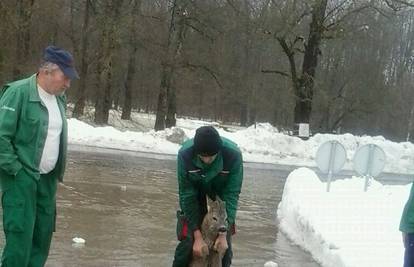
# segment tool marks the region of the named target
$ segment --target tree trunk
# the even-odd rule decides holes
[[[296,97],[294,112],[294,121],[296,124],[301,123],[309,123],[312,109],[312,105],[315,73],[318,62],[318,57],[320,54],[320,45],[323,31],[324,31],[323,25],[327,4],[327,0],[317,0],[312,11],[312,20],[310,26],[308,41],[306,46],[302,68],[302,75],[299,80],[298,89],[298,93]]]
[[[135,76],[136,70],[136,60],[137,48],[135,44],[134,45],[132,52],[131,50],[131,55],[129,59],[128,66],[127,76],[125,84],[124,100],[122,112],[121,119],[125,120],[129,120],[131,119],[132,99],[132,89],[133,77]]]
[[[167,109],[167,94],[170,80],[170,76],[172,75],[172,70],[169,70],[171,67],[163,65],[162,69],[161,80],[161,84],[159,93],[158,98],[157,106],[156,119],[154,128],[156,131],[163,130],[164,130],[166,125],[165,124]]]
[[[104,91],[106,90],[108,81],[107,80],[109,73],[110,64],[109,60],[110,60],[108,53],[109,39],[108,26],[103,24],[103,28],[104,27],[100,43],[101,45],[100,54],[100,58],[98,62],[97,71],[98,84],[97,93],[97,97],[95,105],[95,117],[94,121],[98,124],[105,124],[108,122],[108,118],[106,115],[105,106],[106,98],[110,96]]]
[[[406,141],[409,142],[411,138],[411,134],[414,118],[414,104],[411,108],[409,116],[408,125],[407,130]]]
[[[3,48],[0,48],[0,84],[3,84],[4,80],[3,76],[4,72],[4,55]]]
[[[240,125],[244,127],[246,127],[248,122],[248,109],[247,104],[248,103],[245,102],[241,103],[240,116]]]
[[[99,76],[100,84],[103,88],[98,88],[98,99],[95,112],[95,124],[107,124],[109,117],[109,110],[110,110],[112,101],[111,96],[111,90],[113,74],[113,69],[115,49],[116,45],[117,29],[120,17],[120,8],[122,5],[122,1],[118,0],[118,1],[113,0],[106,5],[105,16],[103,19],[103,32],[101,41],[103,49],[102,52],[102,56],[99,62],[101,71]]]
[[[196,109],[198,119],[201,120],[203,119],[203,112],[204,94],[204,90],[201,85],[201,83],[198,83],[198,87],[197,85],[199,91],[198,100],[198,104],[197,111]]]
[[[250,15],[250,10],[248,1],[244,0],[243,3],[239,3],[242,10],[243,11],[237,14],[237,18],[240,23],[240,42],[242,57],[241,76],[239,80],[240,84],[239,90],[241,91],[240,112],[240,125],[244,127],[248,126],[249,120],[248,116],[249,116],[250,103],[251,93],[251,77],[250,66],[252,63],[250,52],[251,47],[249,19]]]
[[[165,129],[165,127],[170,127],[175,126],[176,122],[175,118],[176,110],[176,104],[175,89],[172,85],[172,81],[175,73],[177,61],[181,54],[182,45],[184,38],[185,30],[184,19],[184,10],[187,0],[174,0],[171,15],[171,19],[169,31],[168,43],[166,59],[162,65],[161,80],[156,116],[156,120],[154,128],[156,131]]]
[[[112,71],[111,67],[112,61],[112,53],[109,51],[112,49],[108,49],[105,53],[102,59],[103,60],[101,69],[102,71],[99,76],[101,87],[102,88],[98,88],[99,95],[95,112],[95,123],[100,125],[108,123],[109,117],[109,111],[111,104],[111,91]]]
[[[86,85],[88,69],[87,58],[88,36],[89,18],[90,0],[85,0],[84,22],[82,26],[80,60],[81,60],[80,69],[80,79],[77,94],[76,92],[75,105],[74,110],[72,115],[74,118],[78,118],[83,115],[84,111],[85,103],[86,89]]]
[[[24,70],[22,70],[23,66],[26,66],[29,59],[31,35],[31,24],[32,12],[35,0],[17,0],[18,22],[18,28],[16,42],[16,51],[15,49],[16,57],[16,61],[13,70],[13,78],[17,79],[21,78]]]
[[[166,128],[170,128],[175,126],[176,124],[176,91],[175,87],[170,85],[170,86],[167,92],[167,104],[168,102],[167,108],[167,112],[165,124]]]
[[[138,51],[137,35],[138,17],[140,14],[141,0],[137,0],[133,2],[131,25],[130,23],[130,35],[131,33],[130,40],[130,56],[128,64],[128,68],[126,80],[125,84],[124,99],[123,107],[122,112],[121,119],[126,120],[131,120],[132,98],[132,92],[133,80],[136,73],[136,59]]]

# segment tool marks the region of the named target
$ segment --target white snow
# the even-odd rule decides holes
[[[278,264],[272,261],[269,261],[265,263],[264,266],[265,267],[278,267]]]
[[[403,248],[401,234],[398,229],[402,211],[409,194],[410,186],[385,186],[373,180],[367,192],[363,192],[364,178],[354,177],[333,182],[329,193],[326,192],[326,186],[313,171],[307,168],[298,168],[288,176],[284,189],[283,196],[278,208],[277,215],[280,222],[280,229],[295,243],[311,253],[314,258],[323,266],[336,267],[354,266],[359,267],[399,267],[403,265]]]
[[[408,198],[410,185],[400,186],[385,186],[373,180],[368,192],[363,192],[364,179],[357,177],[334,181],[331,185],[331,193],[326,193],[326,186],[309,167],[316,167],[315,154],[321,144],[330,140],[338,140],[345,148],[348,154],[345,169],[352,170],[352,159],[357,149],[363,145],[373,143],[384,149],[387,158],[384,171],[393,173],[414,174],[414,145],[409,142],[398,143],[387,140],[381,136],[356,136],[349,134],[336,135],[326,134],[316,134],[306,141],[286,134],[267,123],[260,123],[257,127],[241,128],[230,127],[231,132],[218,127],[220,134],[236,142],[241,149],[245,161],[283,164],[299,166],[289,176],[286,182],[282,200],[277,211],[281,229],[292,241],[311,253],[313,257],[325,267],[402,267],[403,251],[401,236],[398,227],[403,207]],[[75,119],[69,119],[69,143],[79,145],[175,155],[180,145],[167,140],[181,129],[184,134],[183,139],[191,138],[199,126],[209,124],[219,127],[219,123],[208,122],[185,119],[178,119],[177,128],[157,132],[150,130],[138,132],[129,130],[119,130],[112,127],[94,127]],[[135,120],[142,120],[147,115],[133,114]],[[137,122],[142,125],[151,125],[147,122]],[[277,266],[272,262],[268,262],[268,266]],[[117,127],[130,130],[132,127]]]
[[[381,136],[374,137],[366,136],[356,136],[349,134],[338,135],[324,134],[317,134],[306,141],[280,132],[274,127],[267,123],[262,123],[257,125],[231,132],[218,128],[220,134],[236,142],[243,153],[244,161],[255,162],[274,163],[301,166],[315,166],[315,154],[321,144],[330,140],[337,140],[344,146],[347,152],[347,162],[344,169],[352,169],[352,160],[355,152],[360,146],[372,143],[381,147],[386,152],[387,162],[384,171],[396,173],[414,173],[414,144],[407,142],[398,143],[389,141]],[[103,127],[95,127],[76,119],[69,119],[69,144],[92,146],[125,150],[157,153],[176,154],[179,148],[179,144],[170,142],[166,138],[173,133],[173,129],[168,129],[156,132],[152,130],[144,132],[137,132],[128,130],[122,131],[109,126]],[[179,119],[177,127],[183,130],[187,138],[192,138],[197,127],[208,124],[219,125],[215,123],[209,123],[200,121]]]
[[[72,240],[73,243],[81,244],[85,244],[86,240],[85,242],[85,239],[78,237],[74,237]]]

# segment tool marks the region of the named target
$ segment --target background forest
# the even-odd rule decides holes
[[[269,122],[281,129],[293,129],[296,123],[310,123],[312,132],[328,132],[379,135],[398,141],[411,140],[414,129],[414,2],[399,0],[138,0],[1,0],[0,5],[0,84],[24,77],[36,72],[44,47],[52,43],[73,52],[81,79],[74,82],[67,92],[69,102],[73,104],[73,117],[80,118],[86,112],[85,106],[94,107],[94,122],[99,125],[108,123],[109,109],[116,109],[122,111],[122,119],[130,119],[131,109],[156,114],[155,130],[160,130],[175,125],[175,117],[190,117],[248,126],[258,122]]]

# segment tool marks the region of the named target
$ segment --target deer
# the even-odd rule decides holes
[[[222,267],[222,259],[228,247],[227,240],[224,245],[223,243],[216,244],[216,239],[220,233],[226,234],[227,230],[227,215],[225,202],[223,201],[217,196],[215,201],[211,200],[207,195],[207,213],[204,217],[202,222],[201,229],[202,236],[204,240],[208,247],[204,249],[201,257],[194,257],[190,263],[189,267]]]

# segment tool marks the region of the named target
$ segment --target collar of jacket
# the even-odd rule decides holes
[[[28,78],[29,80],[30,95],[29,100],[31,102],[41,102],[41,100],[38,92],[37,85],[37,73]]]
[[[198,156],[195,156],[195,158],[193,162],[196,167],[200,169],[201,169],[202,176],[207,180],[205,181],[209,181],[215,177],[222,171],[223,167],[223,157],[221,152],[220,151],[214,161],[210,164],[204,164]]]

